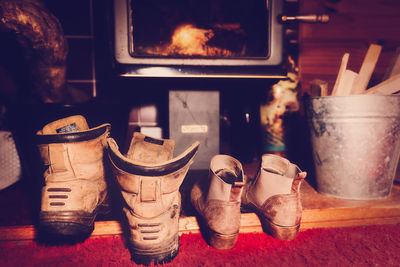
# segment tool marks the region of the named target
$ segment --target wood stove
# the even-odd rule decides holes
[[[231,138],[230,145],[241,152],[231,152],[238,158],[248,152],[250,161],[258,145],[258,110],[262,94],[269,90],[270,83],[287,77],[284,61],[284,29],[280,17],[283,11],[284,0],[217,0],[187,1],[171,0],[167,1],[157,0],[114,0],[114,56],[118,73],[121,78],[132,82],[132,88],[138,91],[148,78],[162,80],[168,94],[168,129],[164,129],[164,137],[176,139],[176,154],[181,152],[195,140],[200,141],[200,148],[196,160],[191,169],[207,169],[211,157],[219,152],[222,146],[221,142]],[[224,125],[223,116],[229,120],[229,137],[223,138]]]
[[[284,71],[281,67],[283,56],[283,28],[279,20],[279,16],[282,12],[283,0],[239,0],[235,1],[223,0],[184,1],[174,0],[169,1],[155,0],[114,0],[115,41],[115,58],[120,68],[121,76],[138,76],[157,77],[161,76],[176,77],[230,77],[263,78],[275,77],[284,75]]]

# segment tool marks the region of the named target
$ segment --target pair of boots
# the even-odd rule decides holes
[[[42,198],[39,229],[43,232],[65,237],[88,236],[93,231],[95,217],[107,204],[107,183],[105,177],[105,155],[108,154],[108,160],[118,185],[124,213],[128,222],[130,236],[128,241],[133,254],[133,260],[139,263],[161,262],[168,261],[177,255],[179,247],[178,222],[181,206],[181,198],[179,189],[198,149],[200,143],[196,142],[180,155],[174,158],[173,153],[175,144],[173,140],[152,138],[139,133],[134,134],[127,155],[122,155],[114,139],[110,137],[110,124],[106,124],[90,129],[84,117],[77,115],[55,121],[46,125],[37,134],[38,147],[42,158],[47,168],[44,173],[45,184],[42,190]]]
[[[208,179],[201,179],[196,182],[191,192],[191,201],[207,231],[206,236],[210,245],[218,249],[231,249],[235,244],[239,233],[241,214],[241,207],[248,208],[257,214],[265,231],[275,238],[282,240],[290,240],[295,238],[298,232],[302,215],[302,208],[300,196],[300,184],[306,178],[306,173],[301,171],[298,167],[282,157],[271,154],[263,154],[261,165],[254,179],[250,179],[244,176],[241,163],[233,157],[226,155],[215,155],[211,161]]]

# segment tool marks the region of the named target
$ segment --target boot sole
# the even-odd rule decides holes
[[[238,233],[230,235],[226,235],[218,233],[215,232],[210,229],[208,229],[208,241],[209,245],[217,249],[224,250],[233,248],[238,238]]]
[[[70,211],[48,212],[44,211],[40,212],[40,216],[39,229],[42,234],[46,235],[71,237],[84,236],[89,236],[93,232],[94,228],[94,222],[97,214],[105,214],[109,212],[109,207],[105,205],[100,205],[91,213],[80,211]]]
[[[84,215],[80,212],[72,212],[40,212],[40,223],[39,227],[40,231],[46,234],[64,236],[71,236],[90,235],[94,229],[94,220],[97,214],[90,214]]]
[[[251,205],[242,205],[241,208],[242,212],[254,212],[259,218],[262,225],[263,230],[268,234],[274,238],[278,239],[279,240],[285,240],[289,241],[295,239],[299,231],[300,225],[300,223],[296,225],[292,226],[282,226],[274,223],[261,213],[260,213],[256,207],[250,204]]]
[[[208,226],[204,218],[200,215],[196,209],[195,210],[195,215],[197,219],[202,233],[206,240],[209,245],[217,249],[224,250],[233,248],[237,240],[238,236],[239,233],[231,234],[232,235],[222,234],[214,231],[210,228]]]
[[[132,256],[132,260],[137,264],[148,265],[153,262],[155,264],[161,264],[169,262],[176,257],[179,251],[180,240],[178,235],[168,246],[162,247],[157,249],[149,250],[143,250],[134,248],[133,243],[130,244],[131,248],[130,248]]]
[[[279,240],[287,240],[287,241],[295,239],[299,231],[300,225],[301,224],[298,224],[294,226],[282,226],[275,224],[266,218],[262,221],[264,221],[265,228],[268,233],[273,237]]]

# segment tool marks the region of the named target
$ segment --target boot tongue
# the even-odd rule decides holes
[[[175,143],[173,140],[165,139],[158,139],[147,136],[142,134],[138,132],[135,132],[133,137],[128,151],[126,157],[130,159],[139,163],[148,164],[160,164],[169,160],[173,158],[173,154]]]
[[[90,129],[89,128],[86,120],[83,116],[79,115],[75,115],[77,116],[73,116],[58,120],[50,123],[43,127],[42,132],[42,134],[58,134],[65,133],[82,131]]]

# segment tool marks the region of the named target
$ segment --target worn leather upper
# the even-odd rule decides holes
[[[44,173],[45,185],[42,190],[42,196],[41,211],[51,212],[64,211],[82,211],[90,213],[105,199],[107,192],[107,188],[104,175],[103,156],[103,152],[106,145],[106,138],[109,134],[110,126],[108,123],[95,128],[89,129],[84,117],[79,116],[73,116],[50,123],[37,132],[38,147],[43,161],[47,168]]]
[[[209,176],[204,179],[197,181],[191,192],[191,200],[194,207],[203,218],[210,229],[215,232],[225,235],[231,235],[239,233],[240,223],[240,204],[243,182],[243,171],[241,163],[232,157],[225,155],[216,155],[211,160]]]
[[[185,151],[177,157],[173,158],[174,141],[166,139],[157,139],[149,137],[135,131],[129,150],[125,156],[120,153],[118,146],[112,138],[108,138],[109,156],[112,166],[113,172],[120,186],[122,196],[125,202],[124,210],[131,229],[131,239],[135,250],[143,252],[149,250],[154,251],[158,248],[162,250],[168,250],[171,242],[177,244],[178,230],[178,221],[180,213],[181,203],[181,198],[179,189],[196,154],[200,143],[196,142]]]
[[[306,173],[301,171],[296,165],[291,163],[286,158],[271,154],[264,154],[262,158],[261,166],[255,178],[247,180],[242,197],[242,201],[243,205],[251,206],[258,210],[262,215],[275,224],[282,226],[294,226],[300,223],[302,215],[302,209],[300,191],[300,187],[302,180],[306,178]]]

